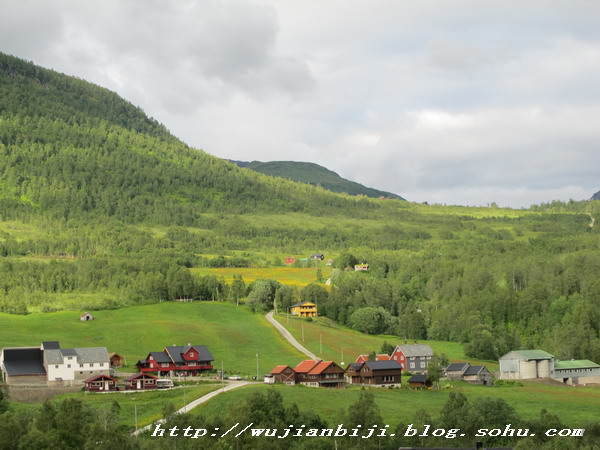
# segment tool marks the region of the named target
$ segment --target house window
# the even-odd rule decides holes
[[[415,363],[410,363],[410,368],[413,369],[415,368]]]
[[[55,365],[55,368],[57,369],[60,367],[57,365]]]
[[[425,362],[421,362],[420,365],[421,368],[425,368],[426,367],[426,363]]]
[[[67,368],[71,368],[71,364],[67,364]]]
[[[189,356],[193,358],[194,357],[194,353],[192,352],[190,352]]]
[[[169,363],[161,363],[161,367],[169,367]]]
[[[84,364],[79,364],[79,367],[82,368],[84,367]]]
[[[72,360],[72,357],[70,356],[66,358],[69,360]]]
[[[104,367],[104,363],[100,363],[100,367]]]
[[[94,367],[94,363],[90,363],[89,367],[90,365],[90,367]]]

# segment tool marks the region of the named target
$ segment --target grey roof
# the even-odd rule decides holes
[[[193,345],[191,346],[173,346],[165,348],[165,350],[175,363],[181,363],[185,362],[182,356],[192,348],[194,348],[198,354],[196,361],[215,361],[212,355],[206,346],[202,345]]]
[[[416,374],[412,376],[411,377],[408,381],[409,383],[414,382],[423,382],[423,383],[427,381],[427,375],[423,374]]]
[[[463,375],[466,376],[478,375],[481,372],[486,369],[485,366],[470,366],[464,373]]]
[[[453,372],[458,371],[462,372],[467,369],[470,365],[469,363],[452,363],[447,366],[446,371],[447,372]]]
[[[62,349],[61,352],[63,356],[78,356],[76,349]]]
[[[3,349],[3,366],[8,376],[44,375],[47,375],[43,365],[42,352],[39,347],[31,347],[29,348],[7,348]]]
[[[72,349],[76,352],[78,363],[98,363],[96,362],[105,363],[109,363],[109,359],[108,352],[106,347],[90,347],[86,348],[80,348]],[[63,355],[65,352],[63,349]]]
[[[44,362],[47,364],[62,364],[63,362],[63,357],[62,353],[60,349],[56,350],[44,350],[43,355]]]
[[[383,370],[400,370],[403,368],[398,361],[394,360],[389,360],[385,361],[366,361],[364,364],[368,366],[372,371]]]
[[[358,371],[362,367],[363,363],[352,363],[348,365],[348,368],[352,367],[353,368]]]
[[[44,350],[58,350],[60,349],[60,345],[58,341],[45,341],[41,343]]]
[[[433,351],[429,345],[423,344],[405,344],[398,347],[406,357],[422,357],[433,356]]]
[[[166,352],[162,351],[163,352],[150,352],[150,356],[152,356],[157,363],[170,363],[172,362],[169,356]]]

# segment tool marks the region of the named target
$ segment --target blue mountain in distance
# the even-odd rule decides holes
[[[319,186],[327,190],[338,193],[346,193],[352,195],[362,195],[373,198],[385,198],[390,199],[405,200],[404,198],[396,194],[368,187],[341,177],[336,173],[324,167],[314,163],[307,162],[285,161],[276,161],[266,162],[254,161],[248,162],[229,160],[240,167],[247,168],[260,173],[271,176],[289,179],[293,181]]]

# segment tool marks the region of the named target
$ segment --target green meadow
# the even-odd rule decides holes
[[[293,285],[300,287],[313,283],[317,283],[317,275],[316,268],[277,267],[271,267],[267,268],[193,268],[189,270],[198,276],[215,275],[218,277],[222,276],[227,283],[231,283],[234,275],[241,275],[247,284],[259,279],[271,279],[276,280],[282,284]],[[331,267],[327,267],[323,265],[321,267],[323,279],[329,278],[331,272]],[[324,285],[323,282],[318,284]]]
[[[379,353],[384,342],[395,346],[404,344],[404,340],[395,336],[375,335],[367,335],[339,325],[324,317],[319,317],[312,321],[282,314],[274,317],[301,343],[308,349],[324,360],[333,360],[339,363],[343,361],[347,364],[354,362],[359,354],[367,354],[373,351]],[[446,354],[451,362],[468,362],[474,365],[484,365],[492,372],[498,369],[498,361],[484,361],[465,357],[462,343],[435,341],[418,341],[417,342],[430,345],[436,354]]]
[[[549,386],[534,382],[527,382],[490,387],[473,385],[462,382],[456,382],[444,389],[427,390],[371,388],[385,424],[392,426],[402,423],[412,423],[417,410],[425,410],[433,419],[437,416],[449,397],[450,392],[463,392],[470,401],[481,397],[502,398],[516,410],[523,419],[533,419],[539,416],[541,409],[545,409],[558,416],[566,426],[582,426],[589,422],[600,418],[600,391],[596,388],[575,388],[564,386]],[[330,424],[342,423],[343,415],[351,405],[357,401],[361,389],[357,387],[349,387],[343,390],[319,389],[302,386],[287,386],[278,384],[273,386],[257,385],[243,387],[233,392],[226,392],[210,400],[194,413],[210,416],[220,414],[230,406],[251,395],[255,392],[265,392],[269,389],[274,389],[280,392],[284,399],[286,406],[296,403],[301,410],[313,410]]]
[[[96,320],[85,322],[79,320],[80,312],[66,311],[22,316],[18,315],[0,314],[0,348],[14,346],[38,346],[41,341],[58,340],[63,348],[105,346],[109,352],[117,352],[125,357],[130,370],[134,370],[135,363],[152,351],[160,351],[166,346],[191,344],[207,346],[215,359],[215,368],[220,368],[222,362],[226,372],[244,375],[257,375],[257,351],[259,373],[267,372],[279,364],[295,364],[303,355],[292,348],[266,320],[263,315],[253,314],[245,308],[230,304],[211,302],[199,302],[181,303],[164,302],[158,304],[92,312]]]

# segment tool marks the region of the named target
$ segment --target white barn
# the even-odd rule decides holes
[[[508,353],[501,357],[499,361],[500,365],[499,378],[505,380],[512,380],[521,379],[523,380],[545,378],[554,378],[554,365],[555,363],[554,356],[542,350],[516,350]]]

